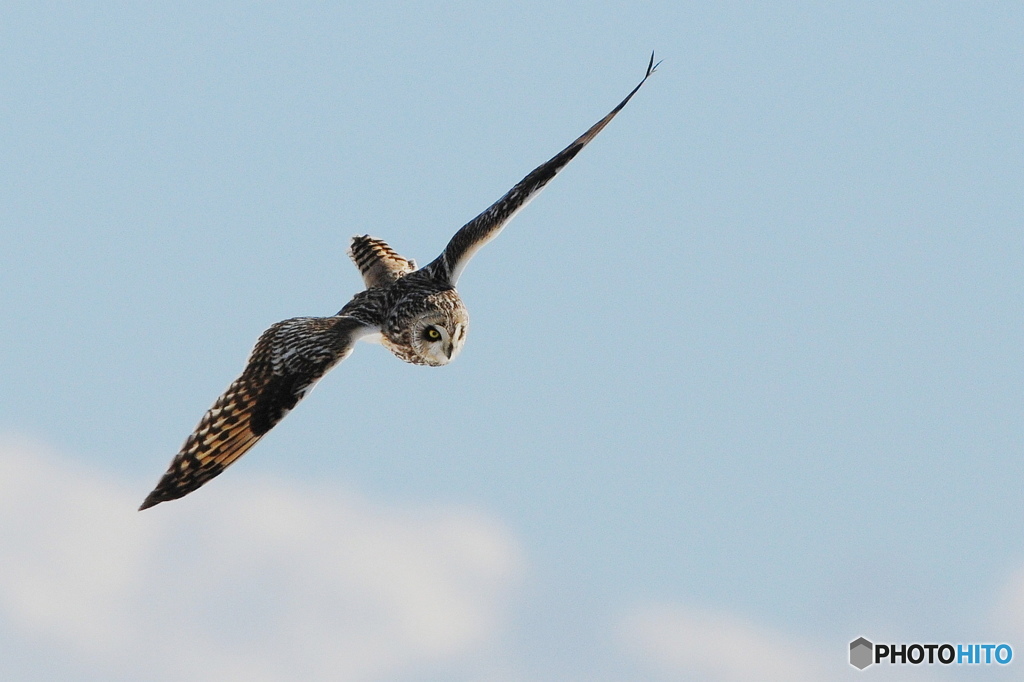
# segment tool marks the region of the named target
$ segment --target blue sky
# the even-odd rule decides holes
[[[0,11],[0,230],[0,386],[0,629],[0,673],[6,679],[678,680],[842,679],[859,673],[845,659],[848,641],[1007,641],[1024,657],[1022,262],[1024,255],[1024,10],[1017,3],[782,3],[152,4],[8,3]],[[652,48],[665,63],[623,112],[469,267],[459,282],[472,319],[469,340],[457,362],[440,370],[410,366],[365,343],[245,458],[195,495],[139,514],[134,511],[206,408],[240,370],[259,332],[285,317],[333,314],[362,284],[344,252],[352,234],[372,233],[422,264],[435,257],[454,231],[606,113],[638,82]],[[925,679],[1021,676],[1011,668],[897,670]]]

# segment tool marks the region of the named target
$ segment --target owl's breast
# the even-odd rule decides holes
[[[426,360],[409,342],[406,335],[400,336],[396,339],[387,334],[382,334],[380,342],[398,358],[403,361],[411,364],[424,365],[430,364]]]

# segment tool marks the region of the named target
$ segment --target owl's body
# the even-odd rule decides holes
[[[498,233],[626,104],[654,70],[653,54],[645,77],[617,107],[555,157],[535,169],[493,205],[459,230],[436,259],[421,269],[380,240],[365,235],[353,238],[349,254],[361,273],[367,289],[358,293],[334,316],[293,318],[272,325],[259,339],[242,374],[208,410],[140,509],[184,496],[218,475],[279,422],[309,391],[323,375],[350,354],[357,339],[377,340],[404,362],[439,367],[452,361],[462,349],[468,329],[468,313],[454,286],[471,257]]]
[[[462,348],[468,325],[468,312],[454,287],[434,277],[431,270],[426,268],[398,276],[393,282],[371,287],[355,296],[338,314],[350,315],[379,330],[380,342],[400,359],[413,364],[440,366],[449,363]],[[439,353],[425,346],[432,341],[442,341]],[[372,239],[365,236],[353,238],[353,246]],[[441,336],[437,339],[426,339],[423,334],[434,332]]]

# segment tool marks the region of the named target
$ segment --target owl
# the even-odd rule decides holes
[[[366,235],[352,238],[349,253],[362,276],[366,289],[356,294],[337,314],[327,317],[297,317],[274,324],[260,336],[241,375],[226,389],[200,421],[153,490],[142,503],[140,510],[186,495],[204,485],[249,450],[292,409],[328,371],[347,357],[358,340],[378,341],[404,362],[437,367],[448,364],[463,350],[468,329],[468,312],[455,288],[460,276],[475,252],[498,235],[508,222],[622,110],[656,68],[652,53],[644,78],[613,110],[546,163],[536,168],[491,206],[456,232],[440,255],[421,269],[383,241]]]

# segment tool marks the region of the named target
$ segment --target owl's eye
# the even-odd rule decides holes
[[[432,341],[436,341],[441,339],[441,334],[435,327],[430,327],[425,330],[423,335],[427,340]]]

